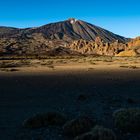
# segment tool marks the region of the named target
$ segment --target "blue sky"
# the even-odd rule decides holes
[[[100,26],[113,32],[127,37],[133,37],[140,36],[140,0],[21,0],[23,1],[17,0],[1,0],[0,5],[0,26],[10,26],[23,28],[26,27],[34,27],[49,23],[67,19],[71,17],[73,17],[79,19],[84,20],[93,24]]]

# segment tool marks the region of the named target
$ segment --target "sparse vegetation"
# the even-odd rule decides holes
[[[119,67],[123,68],[127,68],[134,69],[138,69],[138,67],[136,66],[131,66],[133,65],[130,66],[122,65]]]
[[[8,68],[19,67],[21,65],[19,63],[11,62],[2,61],[0,64],[0,68]]]
[[[11,68],[4,68],[0,69],[2,71],[8,72],[12,72],[19,71],[19,69]]]
[[[88,68],[87,71],[90,71],[95,69],[91,67],[92,68]]]
[[[91,60],[88,62],[93,65],[96,65],[95,61]]]
[[[53,69],[54,69],[54,66],[53,65],[49,65],[46,67]]]

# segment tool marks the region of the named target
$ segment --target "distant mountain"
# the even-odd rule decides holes
[[[10,27],[8,27],[0,26],[0,37],[9,37],[15,34],[18,34],[21,30],[21,29]]]
[[[83,21],[74,19],[75,18],[73,18],[68,19],[68,20],[60,22],[48,24],[37,28],[33,28],[21,29],[5,27],[0,27],[0,37],[14,37],[23,34],[28,34],[32,35],[34,33],[41,33],[46,36],[47,39],[52,39],[50,40],[57,39],[58,39],[70,42],[69,41],[77,40],[81,39],[91,41],[89,40],[95,41],[96,37],[100,37],[104,42],[113,42],[117,40],[120,42],[124,42],[128,41],[128,39],[124,37],[117,35],[111,32],[99,27]]]
[[[81,55],[79,54],[86,55],[92,54],[103,55],[109,55],[113,56],[118,54],[123,51],[125,51],[128,47],[128,42],[130,39],[117,35],[100,27],[91,24],[83,21],[74,19],[75,18],[70,18],[70,19],[63,21],[55,23],[48,24],[40,27],[32,28],[27,28],[23,29],[8,27],[0,27],[0,55],[34,55]]]

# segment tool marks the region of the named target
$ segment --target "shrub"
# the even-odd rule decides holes
[[[127,132],[140,132],[140,109],[136,108],[131,108],[129,109],[122,109],[118,110],[113,114],[115,122],[116,127],[122,131]]]
[[[86,132],[90,131],[90,129],[94,127],[95,123],[95,120],[93,120],[87,117],[81,117],[77,118],[67,122],[63,127],[64,133],[67,135],[72,136],[76,136]]]
[[[50,125],[63,125],[65,123],[66,119],[62,114],[55,112],[47,112],[49,113],[38,114],[24,121],[23,126],[27,128],[37,128],[44,127]]]
[[[92,131],[84,134],[80,136],[78,136],[73,140],[116,140],[116,137],[114,133],[111,129],[105,128],[101,126],[95,126]]]

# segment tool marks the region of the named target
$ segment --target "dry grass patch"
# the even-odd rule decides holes
[[[47,65],[48,68],[54,69],[54,66],[52,65]]]
[[[134,69],[138,69],[139,67],[131,65],[132,66],[128,66],[122,65],[119,67],[123,68],[127,68]]]
[[[21,66],[21,64],[16,62],[5,61],[1,61],[3,62],[0,62],[0,68],[10,68],[17,67]]]
[[[14,72],[19,71],[19,69],[11,68],[2,68],[1,70],[0,68],[1,71],[8,72]]]

